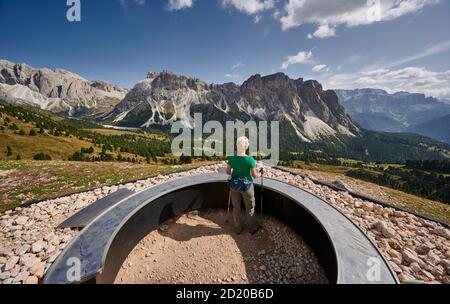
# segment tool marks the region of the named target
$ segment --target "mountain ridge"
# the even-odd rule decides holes
[[[413,127],[409,129],[410,132],[426,136],[437,139],[443,142],[450,144],[450,114],[434,119]]]
[[[406,160],[431,159],[447,159],[450,155],[450,146],[423,136],[411,134],[396,134],[370,131],[360,127],[347,113],[344,107],[340,104],[338,95],[332,90],[324,90],[321,84],[316,80],[292,79],[282,73],[263,76],[257,74],[252,76],[240,85],[234,83],[216,84],[209,84],[197,78],[183,76],[166,71],[149,73],[130,90],[124,90],[104,82],[87,80],[76,74],[64,70],[34,69],[26,65],[16,65],[8,62],[9,67],[1,69],[0,87],[10,87],[18,86],[21,94],[26,89],[23,99],[17,98],[0,88],[0,98],[15,104],[24,105],[79,119],[94,120],[104,125],[123,128],[160,129],[168,132],[172,123],[179,120],[189,127],[193,127],[193,113],[203,113],[203,121],[214,120],[221,122],[241,120],[245,122],[251,120],[259,121],[263,120],[280,122],[280,149],[283,159],[290,159],[293,155],[311,152],[324,153],[330,156],[371,161],[401,162]],[[124,99],[103,100],[107,91],[123,94]],[[54,108],[42,106],[41,101],[46,105],[51,104]],[[41,74],[45,76],[41,78],[31,76]]]
[[[186,126],[193,127],[192,112],[201,108],[208,108],[206,120],[215,117],[212,113],[219,112],[232,119],[234,115],[241,116],[257,120],[266,120],[281,119],[289,122],[295,130],[297,135],[302,141],[311,142],[327,137],[339,135],[348,136],[355,136],[360,129],[345,112],[344,108],[339,104],[337,95],[331,90],[324,91],[321,84],[314,80],[305,81],[301,78],[295,80],[282,73],[278,73],[265,76],[258,74],[252,76],[241,85],[232,83],[218,84],[209,84],[198,79],[181,76],[171,72],[165,71],[158,73],[149,73],[145,79],[137,83],[128,93],[124,100],[116,106],[112,112],[104,117],[119,125],[145,128],[157,124],[166,125],[178,120],[182,121]]]
[[[375,131],[398,132],[408,132],[416,126],[446,115],[450,113],[450,105],[444,103],[433,97],[428,97],[420,93],[411,93],[402,91],[391,94],[383,90],[379,89],[363,88],[365,89],[345,90],[335,90],[341,103],[346,109],[350,116],[363,127]]]
[[[90,81],[77,74],[61,69],[35,68],[25,64],[18,64],[5,60],[0,60],[0,96],[12,102],[34,106],[44,110],[71,117],[89,117],[109,110],[124,98],[127,90],[118,86],[109,84],[108,82],[99,80]]]

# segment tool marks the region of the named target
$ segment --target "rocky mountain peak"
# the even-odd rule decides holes
[[[307,141],[312,141],[324,136],[334,136],[338,134],[353,136],[358,132],[358,128],[340,105],[336,94],[332,91],[324,91],[321,85],[316,81],[305,81],[301,78],[294,80],[282,73],[264,76],[257,74],[252,76],[240,86],[234,83],[218,84],[208,84],[198,79],[177,75],[170,72],[164,71],[159,73],[149,73],[146,79],[140,82],[129,92],[124,100],[117,106],[111,115],[116,117],[115,123],[125,126],[142,127],[148,127],[153,124],[167,124],[173,121],[182,120],[187,125],[192,125],[192,111],[200,111],[210,118],[214,118],[236,116],[267,120],[272,119],[286,120],[293,126],[301,139]]]
[[[41,109],[76,117],[80,113],[87,113],[94,114],[112,107],[123,99],[127,91],[119,86],[111,85],[103,81],[88,81],[79,75],[63,69],[34,68],[26,64],[15,64],[6,60],[0,60],[0,90],[5,98],[11,101],[15,101],[37,107]]]
[[[169,90],[189,89],[196,90],[201,90],[206,88],[207,84],[195,78],[192,78],[175,74],[175,73],[166,70],[159,73],[153,72],[149,72],[147,75],[147,79],[151,81],[153,88],[163,88]]]

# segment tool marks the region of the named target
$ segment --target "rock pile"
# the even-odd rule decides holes
[[[63,221],[90,204],[124,187],[134,191],[140,191],[169,180],[188,176],[215,172],[219,169],[216,165],[196,169],[186,172],[176,173],[164,176],[160,176],[120,186],[104,187],[88,192],[42,202],[26,208],[19,207],[0,216],[0,283],[8,284],[15,283],[27,283],[34,284],[39,282],[60,253],[79,231],[55,228]]]
[[[450,230],[444,226],[392,208],[388,208],[353,197],[344,191],[338,192],[325,186],[317,185],[309,179],[270,168],[267,172],[268,177],[280,180],[309,191],[330,203],[346,215],[367,234],[384,255],[402,282],[419,281],[433,283],[443,283],[450,284]],[[56,228],[61,222],[85,207],[122,187],[137,191],[141,191],[172,179],[201,174],[216,172],[220,166],[212,165],[184,172],[152,178],[120,186],[104,187],[88,192],[47,201],[24,208],[18,208],[13,212],[9,211],[0,217],[0,283],[38,283],[55,259],[78,232],[74,230]]]
[[[278,170],[268,170],[268,177],[278,179],[308,191],[327,201],[342,212],[364,231],[377,246],[389,262],[392,268],[397,274],[401,282],[414,282],[441,283],[450,284],[450,230],[440,224],[420,218],[412,214],[379,205],[353,197],[346,192],[336,192],[328,187],[315,184],[309,179]]]

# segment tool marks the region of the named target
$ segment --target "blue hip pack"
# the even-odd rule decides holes
[[[252,186],[253,182],[245,178],[237,177],[232,177],[228,182],[229,187],[234,190],[239,191],[247,192],[250,188]]]

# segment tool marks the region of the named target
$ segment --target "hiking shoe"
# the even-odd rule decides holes
[[[257,232],[261,230],[262,226],[260,225],[257,226],[257,227],[250,231],[250,234],[253,235],[257,233]]]

